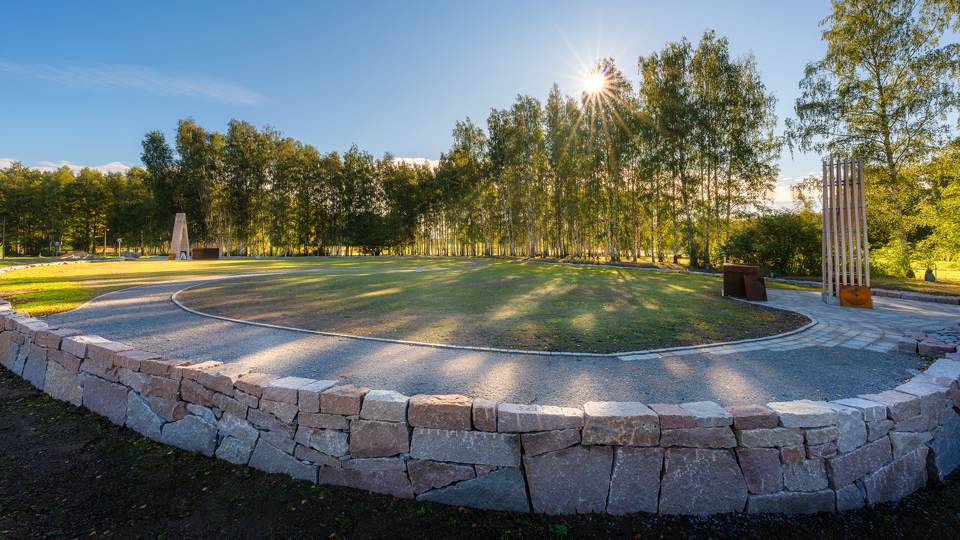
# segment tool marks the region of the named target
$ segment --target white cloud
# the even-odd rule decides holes
[[[92,166],[76,165],[68,161],[51,162],[49,161],[39,161],[33,166],[26,164],[23,166],[33,169],[43,171],[55,171],[65,166],[70,170],[74,172],[78,172],[84,168],[88,168],[99,171],[104,174],[114,172],[125,172],[132,167],[119,162],[112,162],[104,165],[96,166]],[[5,169],[10,167],[16,160],[9,158],[0,158],[0,169]]]
[[[436,169],[439,165],[439,160],[431,160],[427,158],[394,158],[396,161],[411,164],[428,164],[431,168]]]
[[[163,71],[147,67],[119,64],[114,65],[58,67],[39,64],[33,65],[20,64],[0,60],[0,71],[39,81],[66,86],[96,90],[112,90],[133,89],[161,95],[200,97],[216,100],[228,104],[259,106],[269,101],[264,96],[229,81],[203,76],[191,76],[171,71]]]

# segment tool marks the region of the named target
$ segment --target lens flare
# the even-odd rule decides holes
[[[587,92],[593,94],[598,92],[602,90],[604,86],[604,76],[600,73],[594,73],[587,78],[585,88]]]

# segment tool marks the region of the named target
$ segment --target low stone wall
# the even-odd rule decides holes
[[[714,402],[658,404],[591,402],[580,408],[509,404],[455,395],[407,397],[392,391],[363,388],[326,381],[252,373],[236,378],[218,374],[221,363],[171,360],[99,337],[54,327],[0,304],[0,363],[51,396],[88,409],[156,441],[316,483],[346,486],[407,498],[488,509],[559,514],[602,512],[618,515],[639,512],[700,515],[731,512],[764,513],[835,511],[903,498],[932,480],[940,481],[960,464],[959,356],[937,361],[923,374],[890,391],[831,402],[798,401],[722,408]]]

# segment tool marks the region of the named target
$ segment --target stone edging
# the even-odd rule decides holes
[[[216,373],[222,363],[171,360],[99,337],[53,326],[15,311],[0,303],[0,363],[52,397],[92,411],[155,440],[229,461],[322,484],[342,485],[406,498],[489,509],[556,514],[603,512],[617,515],[643,511],[662,514],[767,513],[836,511],[903,498],[932,481],[941,481],[960,464],[960,419],[958,397],[960,354],[948,355],[909,382],[885,392],[825,403],[806,400],[722,408],[714,402],[659,404],[588,402],[581,408],[509,404],[460,396],[412,396],[325,381],[251,373],[236,378]]]

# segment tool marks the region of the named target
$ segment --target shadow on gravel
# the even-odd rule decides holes
[[[599,515],[557,517],[485,511],[405,500],[345,488],[317,486],[276,474],[268,474],[157,444],[79,408],[48,398],[4,368],[0,373],[0,538],[261,538],[348,539],[371,538],[476,539],[560,538],[767,539],[935,538],[946,540],[960,538],[960,483],[955,473],[945,485],[933,485],[902,501],[846,513],[799,516],[722,516],[702,518],[680,518],[644,514],[622,517]]]

